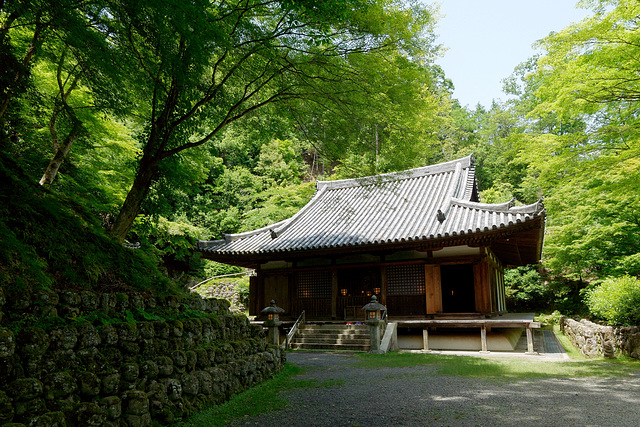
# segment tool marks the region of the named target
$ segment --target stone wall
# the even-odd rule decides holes
[[[560,320],[560,329],[583,354],[588,357],[597,357],[614,358],[619,354],[634,358],[640,359],[640,328],[636,327],[618,327],[604,326],[596,324],[587,320],[576,321],[563,316]]]
[[[262,327],[250,325],[246,316],[231,314],[228,301],[198,297],[154,297],[109,293],[98,294],[87,291],[9,291],[0,287],[0,426],[13,422],[33,426],[149,426],[154,421],[166,425],[185,417],[192,411],[226,401],[232,396],[270,377],[282,368],[285,355],[279,348],[267,346]]]

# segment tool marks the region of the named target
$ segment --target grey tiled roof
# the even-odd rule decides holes
[[[477,196],[473,158],[469,156],[455,161],[394,173],[358,179],[318,182],[316,193],[310,202],[291,218],[257,230],[239,234],[225,235],[223,240],[199,241],[199,249],[207,255],[240,255],[299,252],[371,245],[379,245],[435,239],[489,232],[529,221],[544,215],[544,207],[541,202],[526,206],[515,207],[513,202],[498,204],[482,204],[475,200]]]

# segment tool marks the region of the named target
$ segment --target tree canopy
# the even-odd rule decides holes
[[[629,0],[585,1],[582,6],[592,8],[593,15],[537,42],[540,53],[519,65],[503,83],[510,100],[472,109],[462,107],[452,96],[453,84],[434,62],[441,51],[436,38],[438,8],[415,0],[331,0],[320,2],[289,0],[176,1],[138,0],[17,0],[0,4],[0,151],[25,169],[28,178],[61,196],[60,203],[78,203],[93,219],[87,227],[99,225],[117,241],[141,242],[141,251],[160,258],[169,275],[223,273],[226,267],[206,265],[193,251],[194,238],[208,239],[265,226],[293,215],[312,197],[314,180],[357,177],[426,165],[474,153],[482,202],[533,202],[543,196],[548,213],[542,269],[511,273],[516,304],[555,298],[554,307],[579,311],[583,290],[615,277],[640,276],[640,160],[639,5]]]

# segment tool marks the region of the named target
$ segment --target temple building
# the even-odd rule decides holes
[[[260,229],[238,234],[225,235],[222,240],[199,241],[198,246],[204,257],[216,261],[255,269],[256,275],[251,278],[249,314],[256,315],[274,299],[284,312],[280,319],[294,319],[304,310],[308,321],[355,321],[363,317],[361,309],[375,294],[380,303],[386,306],[389,320],[420,321],[487,319],[495,318],[507,312],[503,268],[537,263],[541,257],[546,212],[541,201],[530,205],[516,206],[514,202],[487,204],[479,202],[473,157],[469,156],[454,161],[398,172],[363,178],[318,182],[316,193],[310,202],[291,218]]]

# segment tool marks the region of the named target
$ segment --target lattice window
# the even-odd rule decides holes
[[[331,298],[332,294],[332,274],[330,270],[315,270],[311,271],[303,271],[298,273],[298,279],[297,294],[298,298]]]
[[[421,264],[411,264],[409,265],[399,265],[389,266],[387,269],[387,296],[413,295],[421,295],[425,294],[425,267]]]

